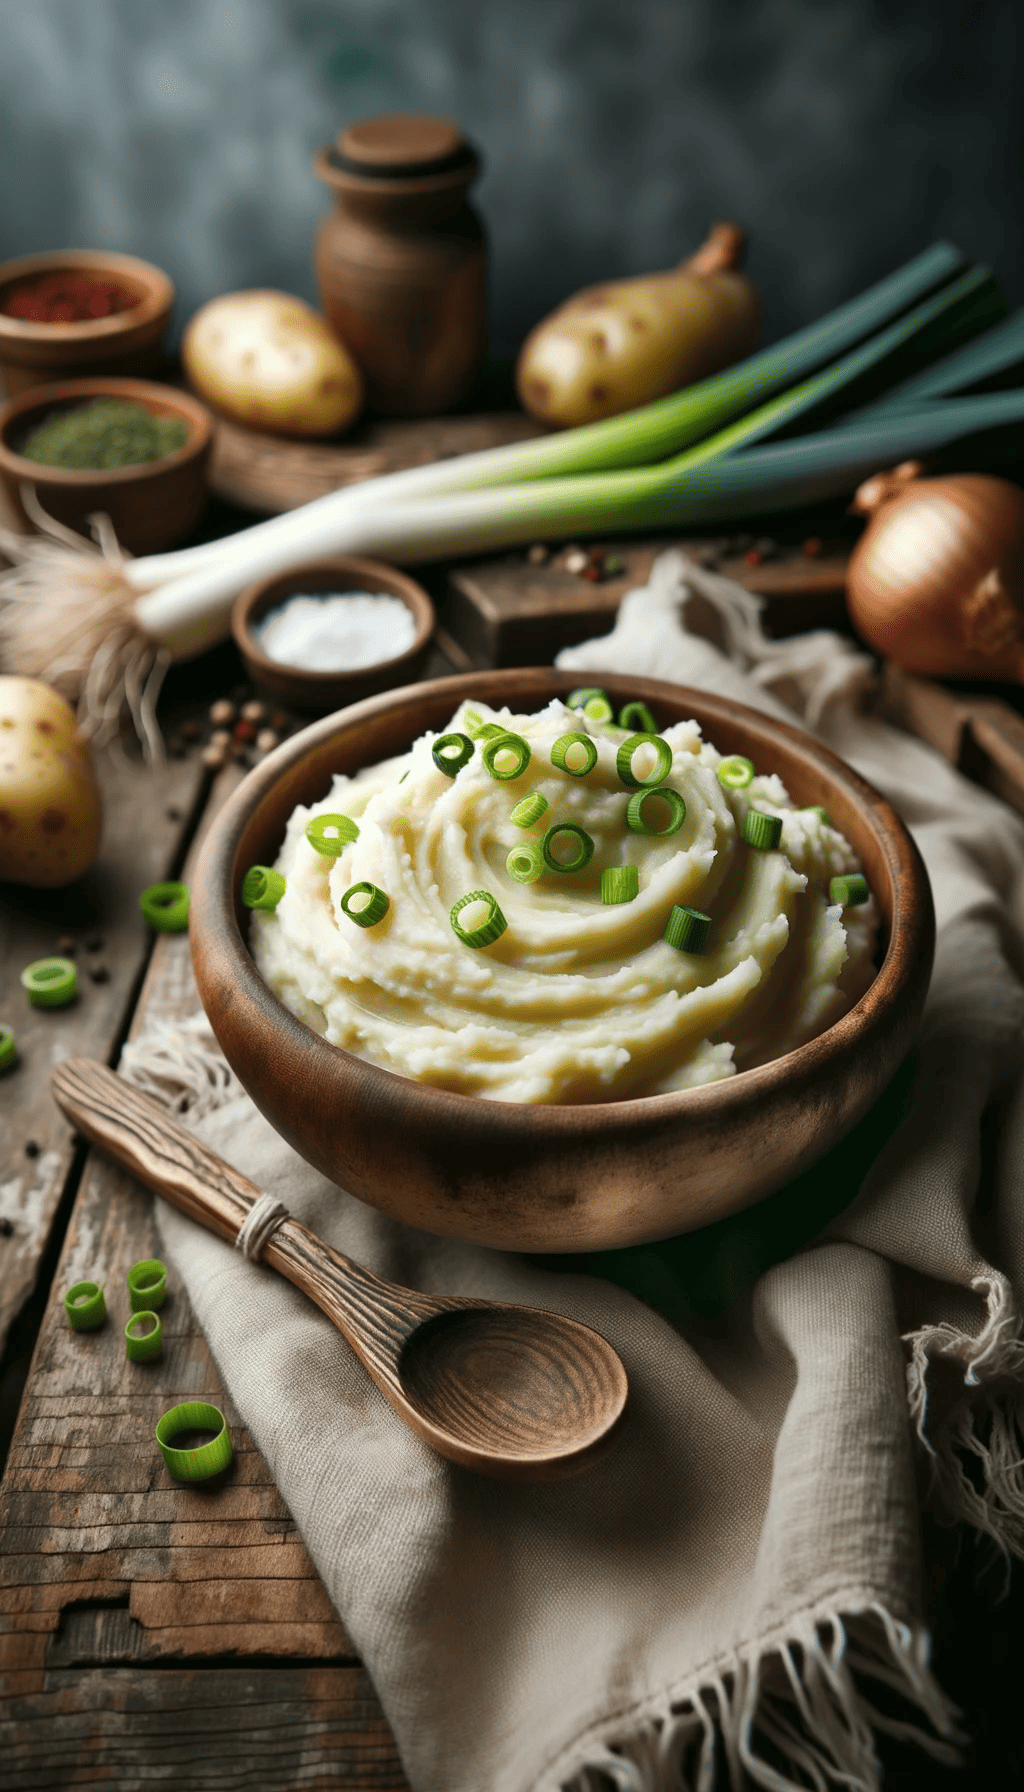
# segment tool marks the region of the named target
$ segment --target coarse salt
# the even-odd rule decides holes
[[[417,631],[416,619],[402,599],[386,593],[355,592],[292,595],[266,614],[256,632],[261,649],[272,660],[310,672],[341,672],[363,668],[401,655],[413,645]]]

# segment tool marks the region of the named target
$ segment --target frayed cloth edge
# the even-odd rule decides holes
[[[719,1751],[731,1792],[754,1785],[768,1792],[826,1792],[836,1784],[862,1792],[879,1792],[883,1772],[873,1743],[876,1730],[914,1741],[944,1766],[961,1765],[960,1747],[968,1740],[957,1727],[958,1712],[942,1691],[929,1667],[930,1639],[925,1625],[897,1618],[881,1603],[863,1590],[817,1603],[753,1644],[707,1666],[686,1682],[597,1725],[577,1740],[530,1785],[534,1792],[679,1792],[715,1792]],[[861,1685],[873,1678],[899,1693],[933,1728],[878,1712]],[[773,1761],[759,1750],[764,1741],[772,1747]]]

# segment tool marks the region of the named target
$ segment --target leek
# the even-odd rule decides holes
[[[657,462],[704,437],[845,353],[936,290],[963,273],[963,258],[953,245],[940,242],[864,293],[778,343],[717,374],[637,410],[596,423],[383,476],[332,493],[246,530],[244,539],[254,547],[288,542],[292,551],[275,566],[306,556],[306,542],[319,534],[321,521],[346,518],[356,507],[410,498],[646,465]],[[136,560],[124,568],[129,583],[142,591],[233,554],[235,537],[216,543]]]
[[[888,411],[918,404],[928,399],[945,397],[1011,372],[1020,376],[1024,371],[1024,311],[1018,311],[998,325],[895,387],[861,413]]]

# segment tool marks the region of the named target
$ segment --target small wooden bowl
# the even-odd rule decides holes
[[[221,1047],[256,1104],[297,1151],[343,1189],[411,1225],[507,1250],[577,1252],[625,1246],[690,1230],[757,1201],[802,1171],[840,1140],[878,1097],[910,1047],[923,1005],[932,963],[934,918],[926,872],[910,836],[888,803],[841,760],[796,729],[715,695],[655,681],[543,668],[474,673],[403,688],[326,718],[284,743],[247,777],[213,822],[192,887],[192,951],[201,997]],[[290,1013],[263,981],[247,948],[239,886],[250,864],[273,864],[293,807],[322,799],[335,772],[348,773],[401,752],[427,728],[441,729],[464,698],[530,713],[592,678],[618,705],[634,698],[647,702],[660,726],[694,716],[714,745],[780,774],[796,804],[825,804],[858,853],[882,913],[884,957],[874,983],[852,1010],[818,1038],[777,1060],[704,1088],[595,1105],[507,1104],[445,1092],[389,1072],[327,1043]]]
[[[155,382],[107,378],[66,380],[25,390],[0,409],[0,475],[15,513],[31,528],[19,491],[23,483],[32,486],[45,512],[82,534],[88,535],[88,516],[103,511],[110,517],[120,544],[133,554],[148,554],[173,546],[187,536],[200,515],[206,496],[206,469],[212,443],[213,420],[206,408],[189,394]],[[22,456],[17,449],[33,428],[54,411],[71,409],[93,398],[121,398],[139,403],[155,415],[179,417],[190,429],[186,443],[177,452],[152,461],[119,469],[77,470],[43,466]]]
[[[425,590],[412,579],[386,563],[368,558],[340,556],[294,566],[289,571],[250,585],[236,600],[231,614],[231,630],[249,674],[258,685],[291,706],[324,714],[418,677],[426,658],[436,621],[433,605]],[[274,660],[261,649],[255,627],[268,612],[294,593],[348,592],[382,593],[400,598],[416,620],[417,632],[411,647],[403,653],[348,672],[323,673],[308,671]]]
[[[0,264],[0,307],[11,288],[24,281],[54,271],[80,272],[116,282],[139,299],[132,309],[106,317],[71,323],[42,323],[13,318],[0,309],[0,374],[8,395],[70,377],[141,377],[158,371],[175,296],[174,287],[164,271],[134,256],[104,251],[70,249],[29,255]]]

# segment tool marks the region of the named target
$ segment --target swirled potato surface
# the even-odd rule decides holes
[[[336,780],[323,801],[294,811],[276,864],[288,884],[276,911],[253,913],[251,939],[257,967],[285,1004],[328,1041],[395,1072],[444,1089],[500,1100],[538,1103],[602,1101],[683,1089],[722,1079],[783,1054],[822,1032],[858,1000],[871,982],[878,915],[874,900],[845,909],[829,904],[829,879],[860,869],[849,843],[814,810],[796,808],[769,768],[743,790],[724,789],[716,773],[722,757],[692,720],[662,730],[673,756],[666,782],[687,805],[684,825],[667,838],[634,833],[625,820],[631,794],[616,770],[616,754],[628,731],[593,722],[556,700],[533,716],[464,703],[444,732],[470,733],[494,721],[528,742],[531,760],[521,775],[503,782],[486,771],[478,738],[471,758],[453,779],[435,765],[430,732],[399,757]],[[545,869],[532,884],[517,883],[505,869],[510,849],[542,837],[558,821],[583,827],[595,843],[592,861],[578,873]],[[508,924],[498,939],[480,949],[462,943],[449,916],[460,896],[489,891]],[[680,951],[662,938],[673,905],[696,907],[713,919],[705,952]],[[341,812],[358,823],[359,837],[327,858],[307,842],[305,827],[315,815]],[[594,769],[579,778],[551,764],[551,747],[566,732],[587,733],[598,751]],[[387,893],[388,913],[373,927],[361,927],[342,911],[341,898],[360,881]],[[779,849],[761,852],[744,843],[742,823],[750,806],[783,819]],[[632,902],[602,903],[601,870],[618,864],[638,867],[640,892]],[[549,807],[527,830],[510,820],[515,804],[536,791]],[[659,804],[648,801],[643,812],[659,826]]]

